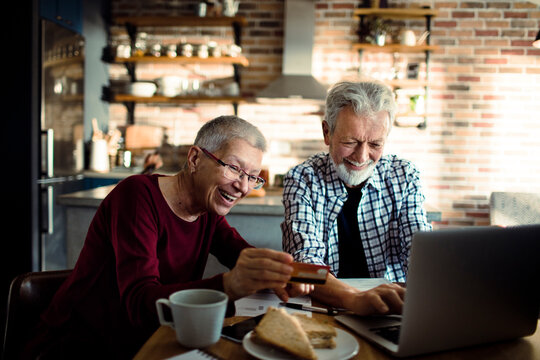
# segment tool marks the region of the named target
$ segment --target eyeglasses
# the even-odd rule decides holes
[[[205,149],[201,148],[202,151],[210,158],[216,161],[220,165],[224,167],[224,176],[230,180],[240,180],[240,181],[244,178],[244,174],[248,179],[248,186],[252,189],[259,189],[265,184],[265,180],[261,177],[248,174],[245,170],[235,165],[228,164],[219,159],[214,155]]]

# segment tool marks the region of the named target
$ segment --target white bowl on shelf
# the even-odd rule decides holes
[[[182,78],[177,76],[165,76],[160,78],[156,79],[156,82],[158,86],[157,92],[164,96],[173,97],[181,94]]]
[[[140,81],[138,82],[134,82],[132,83],[128,86],[129,92],[132,95],[142,97],[151,97],[155,94],[157,87],[155,83],[151,82],[148,82]]]
[[[156,79],[156,83],[158,84],[158,87],[180,87],[180,86],[182,82],[183,78],[179,76],[164,76]]]

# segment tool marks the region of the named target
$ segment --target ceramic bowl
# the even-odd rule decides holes
[[[155,83],[151,82],[145,82],[142,81],[138,82],[134,82],[129,85],[129,91],[131,95],[142,97],[151,97],[155,94],[157,87]]]

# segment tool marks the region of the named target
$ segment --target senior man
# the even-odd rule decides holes
[[[405,290],[394,282],[404,283],[406,279],[411,240],[414,233],[421,230],[431,230],[431,226],[427,221],[419,172],[411,162],[392,155],[383,155],[383,150],[395,116],[396,106],[392,91],[386,85],[376,82],[346,82],[337,83],[329,90],[326,101],[326,112],[322,127],[325,144],[329,146],[329,152],[316,154],[290,170],[284,180],[283,202],[285,209],[285,218],[281,226],[283,234],[283,249],[293,255],[295,261],[330,265],[332,275],[324,286],[317,286],[311,296],[331,305],[348,309],[360,314],[401,312]],[[370,278],[383,277],[391,282],[368,291],[360,291],[345,284],[338,278]]]

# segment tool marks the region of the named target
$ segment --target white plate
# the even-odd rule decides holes
[[[336,348],[332,349],[315,349],[315,353],[317,354],[319,360],[344,360],[349,359],[357,354],[359,350],[359,345],[356,339],[350,334],[342,329],[336,328],[337,332],[336,343]],[[263,345],[256,343],[251,339],[252,331],[243,338],[243,348],[251,355],[262,360],[293,360],[298,358],[267,345]]]

